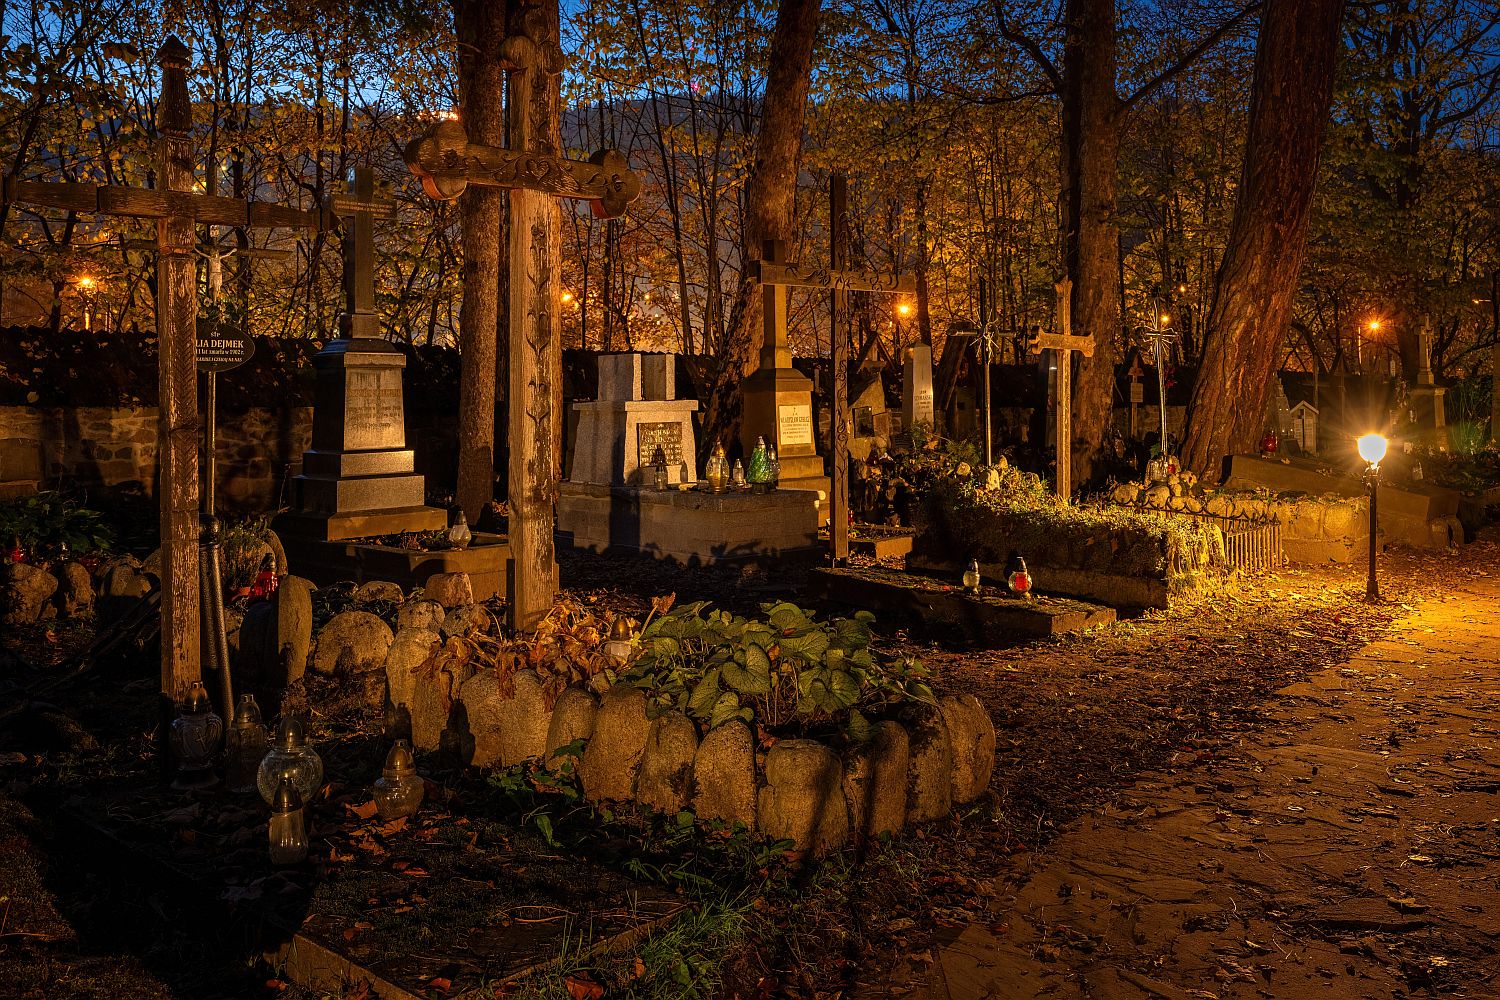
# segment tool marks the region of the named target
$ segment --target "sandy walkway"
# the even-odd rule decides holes
[[[1267,724],[1211,759],[1170,776],[1147,775],[1111,807],[1091,813],[987,887],[1000,920],[950,933],[923,977],[893,992],[931,1000],[986,998],[1388,998],[1418,995],[1500,998],[1500,580],[1457,583],[1449,598],[1427,601],[1349,662],[1279,691]]]

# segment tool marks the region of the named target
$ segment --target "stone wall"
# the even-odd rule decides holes
[[[154,493],[157,470],[157,411],[155,407],[56,407],[2,406],[0,418],[0,482],[35,479],[46,485],[115,486],[138,483],[147,494]],[[288,467],[294,476],[300,469],[302,452],[311,445],[311,407],[261,408],[219,415],[217,449],[222,508],[233,511],[262,511],[276,508]]]

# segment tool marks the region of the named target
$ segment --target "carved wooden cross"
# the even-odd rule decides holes
[[[158,492],[162,552],[161,649],[161,694],[169,700],[182,697],[190,683],[201,678],[198,445],[199,422],[195,359],[195,340],[198,300],[195,260],[195,224],[214,224],[235,227],[320,227],[320,214],[269,204],[195,193],[196,162],[189,136],[193,118],[186,80],[190,51],[174,35],[167,38],[156,55],[162,72],[162,93],[158,112],[157,189],[70,183],[36,182],[5,176],[0,201],[28,203],[74,212],[157,220],[158,263],[156,318],[159,356]],[[229,699],[227,667],[220,671],[224,698]]]
[[[1071,280],[1065,276],[1055,284],[1057,300],[1054,332],[1049,334],[1033,333],[1028,339],[1029,353],[1037,354],[1044,350],[1053,350],[1056,363],[1057,378],[1055,435],[1056,439],[1056,487],[1058,497],[1067,504],[1071,496],[1071,364],[1074,351],[1090,358],[1094,353],[1093,337],[1071,335]]]
[[[826,267],[803,267],[785,263],[785,245],[780,241],[766,241],[762,260],[750,262],[750,275],[763,285],[764,309],[761,367],[791,367],[791,357],[787,329],[787,292],[793,286],[831,291],[830,322],[833,393],[830,519],[830,539],[834,564],[847,560],[849,553],[849,507],[848,450],[853,424],[848,388],[848,367],[851,337],[848,323],[847,292],[858,291],[893,294],[914,292],[915,278],[851,270],[848,265],[847,179],[837,172],[830,177],[830,265]]]
[[[454,118],[440,122],[406,147],[405,160],[430,196],[446,200],[456,199],[469,184],[508,189],[510,210],[509,277],[509,536],[513,575],[510,585],[511,625],[528,630],[551,608],[556,588],[554,517],[558,473],[554,450],[560,427],[554,400],[560,380],[559,276],[552,265],[559,236],[552,197],[587,200],[597,216],[618,217],[639,194],[641,184],[620,153],[606,150],[583,162],[557,156],[547,135],[533,135],[533,97],[546,97],[541,88],[562,69],[563,55],[554,41],[540,44],[519,33],[503,40],[500,53],[507,68],[508,149],[469,143],[464,127]]]

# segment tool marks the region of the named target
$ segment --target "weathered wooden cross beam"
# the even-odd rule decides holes
[[[830,323],[833,393],[830,519],[830,541],[835,564],[847,560],[849,553],[849,509],[848,450],[853,424],[848,388],[848,366],[851,350],[847,296],[850,291],[889,294],[914,293],[916,286],[914,277],[852,270],[848,262],[847,178],[839,172],[830,176],[830,263],[828,267],[792,265],[785,260],[785,243],[767,240],[761,260],[749,262],[750,276],[762,285],[764,301],[762,367],[791,367],[791,358],[787,325],[787,297],[789,288],[798,287],[830,291]]]
[[[405,162],[430,196],[451,201],[471,184],[507,189],[510,212],[508,443],[509,447],[509,534],[513,575],[510,588],[511,625],[528,630],[551,608],[557,577],[554,532],[558,469],[554,451],[561,421],[555,402],[560,381],[560,277],[555,266],[561,238],[553,197],[587,200],[597,215],[616,218],[639,195],[641,183],[619,152],[605,151],[584,162],[557,156],[549,131],[557,127],[556,112],[543,88],[562,70],[563,58],[558,44],[517,33],[502,41],[501,54],[507,68],[508,149],[471,143],[461,122],[453,118],[438,123],[406,147]],[[534,113],[545,104],[546,114]]]
[[[165,699],[181,698],[191,682],[201,679],[200,545],[198,439],[200,427],[195,362],[195,339],[198,304],[195,225],[213,224],[237,227],[320,227],[322,214],[275,205],[195,193],[196,162],[190,139],[192,112],[186,81],[190,51],[174,36],[168,36],[156,56],[162,73],[156,172],[159,189],[29,181],[7,175],[0,186],[0,199],[73,212],[157,220],[158,272],[156,314],[159,359],[158,492],[162,552],[161,649],[161,692]],[[223,690],[228,693],[227,668],[222,672]]]
[[[1072,354],[1076,352],[1090,358],[1094,353],[1093,337],[1071,335],[1071,279],[1064,277],[1055,284],[1057,300],[1054,332],[1046,334],[1035,332],[1028,337],[1028,353],[1037,354],[1045,350],[1053,350],[1056,361],[1057,378],[1055,435],[1056,439],[1056,493],[1064,503],[1069,503],[1071,495],[1071,376]]]

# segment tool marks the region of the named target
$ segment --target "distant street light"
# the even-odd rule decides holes
[[[1376,566],[1378,517],[1377,506],[1380,463],[1387,454],[1388,440],[1378,433],[1368,433],[1357,440],[1358,453],[1367,464],[1365,477],[1369,492],[1369,535],[1367,589],[1366,600],[1373,602],[1379,600]]]

